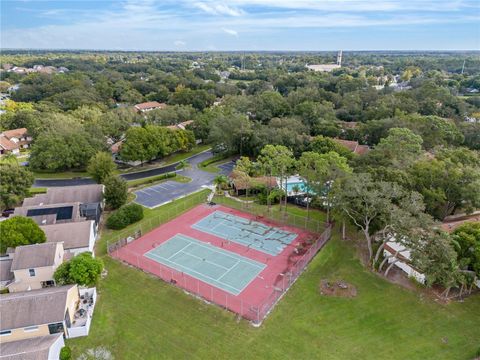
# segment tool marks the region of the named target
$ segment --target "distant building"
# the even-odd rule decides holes
[[[137,111],[143,113],[153,110],[159,109],[163,109],[167,107],[168,106],[164,103],[160,103],[156,101],[151,101],[153,102],[148,102],[137,104],[134,107]]]
[[[175,125],[166,126],[166,128],[167,128],[171,130],[186,130],[187,126],[193,124],[194,121],[192,120],[189,120],[182,122]]]
[[[361,145],[356,141],[345,140],[336,138],[333,138],[332,140],[341,145],[347,148],[354,153],[358,155],[362,155],[368,152],[371,149],[366,145]]]
[[[28,130],[25,128],[20,128],[18,129],[8,130],[0,133],[0,155],[9,154],[20,155],[20,149],[28,148],[33,138],[28,135]]]
[[[336,64],[316,64],[306,65],[306,68],[313,71],[318,72],[330,72],[337,69],[341,68],[342,58],[342,50],[340,50],[337,55],[337,60]]]

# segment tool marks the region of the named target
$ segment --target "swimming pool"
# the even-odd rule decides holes
[[[289,183],[287,182],[287,193],[294,192],[296,186],[297,187],[299,188],[297,189],[299,193],[302,192],[307,192],[308,189],[305,183],[303,182],[296,182]]]

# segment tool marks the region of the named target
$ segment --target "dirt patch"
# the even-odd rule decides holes
[[[327,296],[352,298],[357,296],[357,291],[356,287],[342,280],[337,280],[333,281],[325,279],[321,279],[319,289],[321,295]]]

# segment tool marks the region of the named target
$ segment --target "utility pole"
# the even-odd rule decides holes
[[[464,73],[464,71],[466,60],[465,58],[462,66],[461,74],[463,75]]]

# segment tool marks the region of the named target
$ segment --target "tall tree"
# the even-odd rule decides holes
[[[106,204],[109,208],[116,209],[126,203],[128,195],[128,186],[126,181],[119,176],[111,175],[104,180],[105,189],[104,196]]]
[[[285,193],[284,198],[284,212],[286,212],[287,200],[287,180],[289,175],[291,175],[295,165],[295,160],[292,151],[286,147],[281,145],[266,145],[261,151],[258,160],[264,170],[265,174],[269,176],[278,176],[280,180],[280,183],[284,184]]]
[[[397,238],[402,239],[403,235],[399,231],[406,228],[402,223],[407,223],[416,212],[423,207],[420,194],[407,192],[397,184],[381,181],[374,181],[370,174],[361,173],[352,175],[334,183],[332,194],[333,204],[335,211],[349,219],[357,227],[363,232],[367,244],[369,259],[373,260],[373,241],[378,238],[384,242],[392,232],[397,233]]]
[[[113,161],[111,154],[104,152],[99,152],[93,156],[90,160],[87,169],[87,171],[97,183],[102,183],[107,177],[111,175],[116,168],[116,164]]]
[[[413,165],[409,172],[412,182],[413,189],[421,193],[424,197],[427,208],[427,212],[436,218],[442,220],[447,216],[451,214],[457,209],[462,208],[467,212],[471,212],[476,208],[480,207],[480,173],[479,156],[472,151],[465,149],[444,149],[435,154],[435,158],[426,160],[419,161]]]
[[[5,254],[8,247],[14,248],[18,246],[38,243],[42,243],[46,241],[46,235],[34,221],[30,218],[19,216],[16,216],[0,222],[0,232],[2,239],[0,242],[0,254]]]
[[[34,181],[32,173],[23,167],[21,167],[17,164],[2,163],[0,166],[0,208],[10,208],[21,202],[28,194],[28,192]]]

